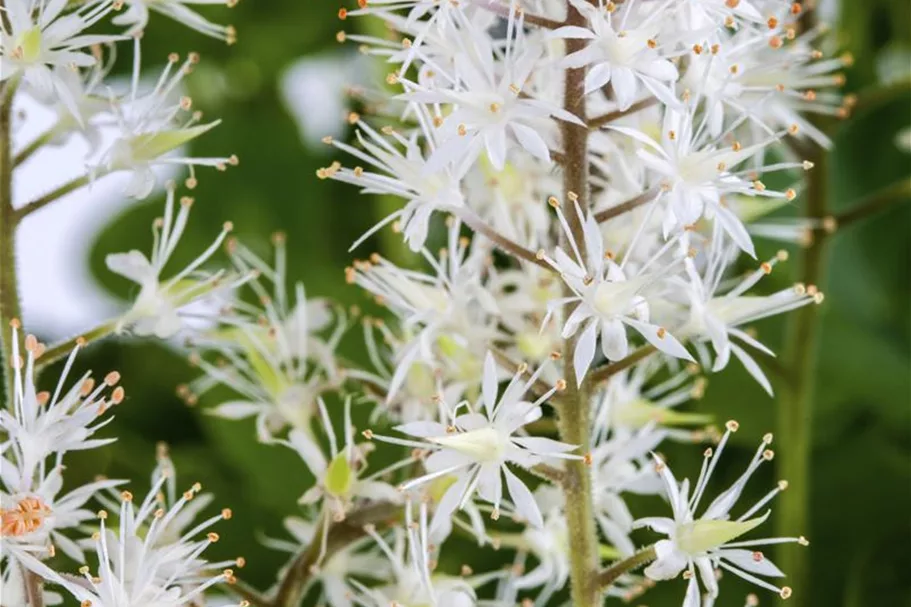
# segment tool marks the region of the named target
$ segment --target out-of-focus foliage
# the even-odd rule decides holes
[[[905,202],[839,233],[830,250],[822,331],[817,397],[814,411],[810,541],[813,595],[808,604],[853,607],[911,604],[907,573],[911,564],[911,419],[909,371],[911,367],[911,207]],[[237,153],[241,165],[222,174],[204,173],[193,195],[197,200],[181,250],[192,253],[209,242],[226,218],[235,222],[236,235],[257,251],[267,255],[269,234],[280,229],[288,234],[290,276],[304,280],[309,294],[332,297],[348,305],[368,305],[362,294],[345,284],[342,270],[356,253],[365,257],[380,241],[369,241],[351,255],[347,247],[380,215],[372,202],[341,183],[317,180],[314,172],[331,157],[302,145],[296,127],[279,94],[278,81],[284,70],[303,56],[338,52],[336,6],[323,1],[247,0],[231,10],[212,10],[213,18],[238,25],[239,43],[229,48],[161,19],[153,19],[144,37],[144,61],[152,65],[172,52],[200,51],[203,61],[189,83],[195,106],[223,119],[223,126],[199,141],[198,155]],[[120,437],[116,445],[73,460],[74,482],[98,473],[136,479],[134,489],[142,491],[154,464],[155,442],[169,442],[183,484],[198,480],[219,498],[213,507],[231,506],[236,516],[223,526],[217,550],[226,556],[245,555],[248,566],[239,576],[261,589],[270,585],[284,557],[259,545],[261,535],[280,536],[282,518],[296,512],[296,500],[312,480],[291,451],[256,444],[252,425],[215,419],[182,404],[174,389],[196,373],[176,352],[135,340],[95,346],[78,363],[99,373],[119,369],[129,396],[109,430]],[[911,49],[911,6],[902,0],[844,1],[840,30],[830,34],[856,58],[846,88],[859,96],[855,115],[838,125],[828,178],[834,211],[850,208],[866,195],[911,175],[911,157],[895,145],[895,133],[911,124],[911,93],[907,71],[886,88],[878,87],[885,52],[906,60]],[[702,408],[741,420],[742,458],[729,457],[719,483],[733,478],[760,433],[775,427],[775,404],[737,368],[711,380]],[[148,245],[150,222],[161,210],[157,199],[132,208],[102,227],[90,261],[97,280],[114,293],[127,295],[129,286],[103,269],[104,254]],[[692,476],[698,471],[699,450],[677,447],[673,455]],[[757,327],[767,342],[780,352],[783,323],[771,321]],[[658,606],[680,595],[681,588],[671,583],[643,599]],[[363,361],[356,330],[343,346],[346,358]],[[788,283],[787,269],[773,278]]]

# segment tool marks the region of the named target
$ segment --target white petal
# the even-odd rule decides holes
[[[740,219],[732,212],[726,208],[720,206],[716,208],[716,217],[725,231],[737,245],[741,249],[755,259],[756,257],[755,249],[751,238]]]
[[[615,93],[617,102],[620,110],[627,110],[632,104],[635,99],[638,88],[635,76],[629,68],[617,68],[613,69],[612,80],[612,86]]]
[[[235,420],[242,419],[255,415],[260,412],[263,408],[262,404],[249,401],[231,401],[220,404],[216,407],[206,411],[208,414],[227,419]]]
[[[700,607],[700,595],[698,585],[695,576],[690,579],[688,583],[684,601],[682,607]]]
[[[547,36],[553,38],[578,39],[593,39],[597,37],[591,30],[577,26],[564,26],[551,31]]]
[[[439,531],[445,526],[450,525],[450,520],[458,505],[463,492],[464,492],[469,481],[469,476],[466,474],[460,477],[445,493],[436,507],[428,530],[432,534]]]
[[[620,320],[615,319],[601,323],[602,352],[608,360],[615,361],[625,358],[628,354],[628,341],[625,328],[623,324]]]
[[[393,427],[396,431],[414,436],[423,438],[430,437],[446,436],[446,426],[437,422],[425,421],[415,421]]]
[[[732,352],[741,362],[750,374],[762,387],[770,396],[774,396],[774,392],[770,382],[754,359],[738,345],[731,343],[730,347]]]
[[[543,520],[540,512],[532,494],[520,479],[505,466],[503,466],[502,470],[505,476],[509,494],[518,514],[528,521],[533,526],[539,528],[543,526]]]
[[[755,555],[760,554],[746,549],[723,549],[713,554],[718,556],[739,568],[749,572],[767,577],[784,577],[785,574],[767,558],[763,555],[757,560]]]
[[[320,447],[306,434],[300,430],[292,430],[289,434],[289,442],[302,459],[312,474],[319,480],[327,468],[328,463]]]
[[[551,162],[551,155],[546,143],[536,130],[521,124],[513,123],[510,126],[518,141],[523,148],[535,157],[547,162]]]
[[[594,357],[597,337],[597,322],[593,321],[588,324],[576,344],[573,359],[574,371],[576,376],[577,384],[581,385]]]
[[[492,166],[498,171],[504,170],[506,159],[506,135],[505,128],[499,127],[493,127],[485,132],[484,139],[487,154]]]
[[[493,412],[496,406],[498,393],[498,386],[497,367],[493,357],[492,353],[488,351],[485,358],[484,365],[482,383],[482,391],[484,406],[489,417],[493,417]]]
[[[577,446],[544,437],[515,437],[512,441],[524,447],[536,455],[545,456],[549,454],[563,454],[575,450]]]
[[[643,571],[648,578],[658,581],[668,580],[677,577],[680,573],[688,564],[687,558],[677,550],[673,542],[668,540],[662,540],[654,544],[658,558]]]
[[[105,258],[106,265],[109,270],[127,278],[132,281],[140,284],[144,284],[149,281],[157,279],[157,273],[143,253],[137,250],[132,250],[127,253],[108,254]]]
[[[692,362],[695,362],[693,358],[681,343],[670,333],[664,330],[659,338],[659,331],[661,328],[655,325],[635,320],[624,316],[623,321],[631,326],[639,332],[650,343],[663,353]]]
[[[610,63],[600,63],[593,66],[586,75],[584,85],[586,94],[599,90],[611,80],[613,72]]]

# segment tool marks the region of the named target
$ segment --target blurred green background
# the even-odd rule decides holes
[[[911,417],[909,371],[911,364],[911,209],[905,202],[837,234],[831,249],[826,282],[813,427],[810,546],[812,593],[805,604],[825,606],[911,605]],[[211,241],[226,218],[234,221],[237,236],[255,250],[268,255],[270,234],[278,229],[288,233],[291,278],[304,280],[310,295],[327,296],[349,305],[365,306],[367,298],[344,282],[342,270],[353,258],[384,247],[381,235],[350,255],[348,245],[382,215],[377,202],[360,196],[349,186],[316,179],[315,171],[335,158],[328,146],[305,147],[297,124],[282,99],[278,82],[295,61],[355,51],[334,41],[337,30],[359,27],[357,20],[338,22],[335,3],[318,0],[246,0],[234,8],[208,11],[213,20],[236,24],[240,42],[229,48],[155,15],[143,39],[145,63],[155,65],[170,52],[199,51],[204,59],[187,84],[196,106],[224,124],[193,144],[194,155],[239,155],[241,163],[225,173],[202,172],[190,225],[177,254],[187,260]],[[200,409],[214,402],[206,398],[193,410],[175,397],[175,387],[197,375],[179,354],[158,345],[133,339],[102,342],[80,357],[79,367],[121,371],[128,397],[106,434],[120,436],[115,446],[70,458],[71,481],[86,481],[96,474],[132,478],[135,493],[147,488],[157,441],[169,442],[182,485],[198,481],[219,497],[213,507],[231,506],[236,516],[222,525],[216,552],[228,557],[243,554],[249,563],[239,576],[260,589],[270,585],[284,556],[261,547],[260,535],[282,536],[281,519],[296,512],[296,500],[312,480],[292,452],[255,443],[252,423],[219,420],[203,415]],[[911,8],[906,0],[844,2],[837,32],[838,48],[852,52],[856,63],[847,73],[847,90],[858,95],[857,112],[837,126],[828,175],[833,210],[849,208],[867,194],[911,176],[911,157],[896,146],[896,133],[911,125],[909,74]],[[726,481],[738,475],[762,434],[775,428],[775,403],[734,363],[723,375],[711,378],[706,398],[697,406],[742,423],[735,448],[719,471]],[[88,263],[103,288],[128,299],[131,286],[103,268],[104,254],[148,246],[150,221],[161,212],[161,199],[143,202],[101,226]],[[676,581],[647,594],[640,602],[652,605],[679,604],[684,582]],[[698,472],[699,448],[667,449],[691,476]],[[772,320],[758,326],[764,341],[780,352],[784,322]],[[739,605],[746,587],[724,587],[722,605]],[[773,276],[784,285],[794,280],[799,264],[793,261]],[[752,486],[758,496],[777,479],[770,467]],[[364,358],[355,335],[345,343],[344,355],[357,361]],[[657,502],[648,502],[644,514],[656,513]],[[769,594],[762,604],[778,601]],[[789,445],[775,444],[781,454]]]

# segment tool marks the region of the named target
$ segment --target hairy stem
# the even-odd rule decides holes
[[[641,110],[652,106],[658,104],[658,98],[651,97],[635,103],[625,110],[619,110],[603,114],[593,118],[587,122],[589,129],[598,129],[619,119],[633,114]]]
[[[11,406],[13,395],[13,375],[10,370],[10,362],[9,358],[12,348],[12,335],[8,325],[12,320],[20,318],[21,314],[16,271],[15,246],[15,236],[17,222],[12,197],[13,159],[11,153],[11,111],[17,80],[11,79],[0,85],[0,344],[2,348],[0,359],[4,381],[3,392],[7,406]],[[4,3],[0,0],[0,7]]]
[[[538,477],[559,486],[564,482],[565,474],[563,470],[554,467],[546,464],[539,464],[527,469],[533,474]]]
[[[598,575],[598,583],[601,588],[607,588],[617,581],[621,576],[634,570],[656,559],[656,550],[654,546],[649,546],[627,558],[614,564],[608,568],[601,571]]]
[[[649,202],[653,201],[658,194],[658,190],[652,189],[624,202],[599,212],[594,215],[597,222],[602,223],[631,211]]]
[[[87,174],[73,179],[49,192],[41,197],[30,202],[16,211],[14,216],[17,221],[38,210],[54,202],[60,198],[68,194],[89,184],[91,180]]]
[[[808,501],[810,476],[809,471],[812,440],[812,410],[817,372],[817,336],[819,332],[820,306],[810,305],[795,311],[788,317],[784,355],[784,367],[792,371],[792,381],[784,387],[778,400],[777,423],[777,436],[780,441],[776,459],[779,478],[788,480],[790,489],[782,494],[776,513],[776,535],[787,537],[808,532]],[[828,183],[827,156],[820,153],[814,160],[815,168],[810,173],[807,194],[807,218],[821,220],[827,216]],[[812,243],[803,253],[801,279],[806,285],[817,285],[824,277],[826,255],[830,234],[824,230],[817,230]],[[807,595],[808,564],[804,550],[782,549],[778,560],[783,570],[787,572],[798,606]]]
[[[514,9],[521,12],[525,25],[532,25],[547,29],[556,29],[564,25],[563,23],[549,18],[528,13],[521,9]],[[499,0],[471,0],[471,3],[490,11],[504,18],[508,17],[510,12],[510,7]]]
[[[83,346],[109,336],[115,332],[118,322],[117,320],[110,320],[80,335],[53,345],[43,352],[40,357],[36,361],[36,372],[40,372],[59,360],[66,357],[77,345]]]
[[[594,607],[601,604],[601,591],[597,581],[597,571],[599,566],[598,541],[594,518],[590,469],[583,460],[571,460],[566,463],[562,486],[565,498],[570,550],[570,576],[572,604],[576,607]],[[565,160],[563,167],[563,210],[577,242],[582,242],[582,227],[574,207],[577,203],[583,212],[587,211],[589,195],[588,174],[588,128],[561,121],[560,125]],[[567,386],[562,395],[558,423],[561,440],[578,445],[582,454],[590,451],[591,417],[587,388],[578,382],[571,362],[576,343],[576,337],[569,337],[564,343],[565,371]],[[585,68],[565,70],[564,109],[586,121],[586,102],[584,94]],[[567,4],[567,25],[585,26],[586,19],[572,4]],[[583,40],[566,39],[566,54],[581,50],[587,43]]]
[[[624,370],[631,367],[656,351],[655,347],[651,345],[645,345],[634,351],[624,358],[595,369],[589,373],[588,382],[594,386],[607,380],[611,377]]]
[[[19,166],[45,145],[53,139],[57,131],[55,126],[45,131],[33,140],[24,148],[16,154],[13,160],[13,167]]]
[[[497,231],[471,210],[466,208],[458,212],[457,215],[464,223],[477,233],[482,234],[489,239],[499,248],[517,258],[533,263],[550,271],[554,271],[554,269],[544,261],[538,258],[537,253],[525,248]]]

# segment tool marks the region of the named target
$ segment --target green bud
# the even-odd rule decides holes
[[[331,495],[338,497],[344,497],[348,495],[353,487],[355,476],[344,451],[334,457],[327,469],[324,484],[326,491]]]
[[[704,553],[731,541],[752,530],[765,521],[768,515],[741,522],[720,520],[699,520],[679,526],[677,530],[676,541],[681,550],[691,555]]]

